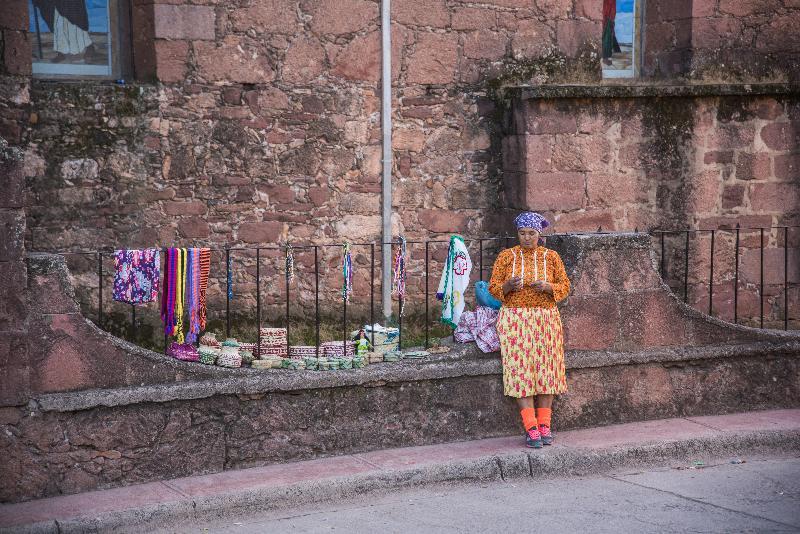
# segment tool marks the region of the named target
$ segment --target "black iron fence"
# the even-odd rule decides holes
[[[760,303],[758,325],[763,328],[765,315],[765,253],[768,236],[783,253],[782,286],[782,327],[788,330],[790,321],[790,290],[798,290],[800,280],[790,280],[790,256],[797,253],[797,245],[790,247],[790,233],[797,232],[798,226],[783,226],[764,228],[736,228],[669,230],[650,230],[657,252],[661,276],[684,301],[690,303],[690,292],[707,291],[707,306],[701,310],[715,316],[715,288],[723,284],[732,284],[733,297],[732,317],[721,317],[739,324],[740,252],[744,249],[750,252],[754,250],[752,239],[743,246],[742,235],[754,233],[758,236],[755,249],[760,252],[758,295]],[[224,288],[217,287],[218,293],[224,293],[223,327],[226,336],[230,338],[235,314],[231,309],[236,255],[253,261],[242,268],[254,270],[256,343],[260,348],[265,277],[272,282],[271,307],[274,313],[278,304],[283,306],[283,318],[280,322],[275,313],[271,314],[270,326],[286,326],[288,345],[292,313],[293,284],[281,267],[287,245],[209,248],[225,265]],[[336,266],[336,255],[325,252],[342,248],[342,244],[303,244],[290,246],[294,253],[311,255],[297,279],[313,293],[313,343],[320,346],[323,315],[321,308],[321,294],[328,299],[339,297],[341,334],[344,341],[350,337],[349,332],[348,300],[341,296],[340,285],[329,284],[327,291],[321,286],[321,277],[325,274],[330,281],[336,282],[335,268],[324,273],[322,267]],[[433,321],[431,317],[431,272],[438,276],[432,282],[437,285],[443,262],[433,257],[447,248],[450,239],[406,240],[408,251],[418,250],[423,258],[416,258],[410,253],[406,260],[407,275],[417,283],[408,284],[412,290],[408,296],[394,299],[398,309],[407,309],[408,302],[421,306],[424,338],[414,340],[423,343],[426,348],[430,346]],[[359,320],[375,324],[376,301],[380,280],[376,280],[376,259],[385,245],[395,250],[402,244],[394,241],[385,243],[373,242],[351,243],[351,247],[362,256],[362,265],[367,267],[368,298],[362,295],[354,304],[360,308]],[[488,279],[494,259],[501,249],[516,244],[516,236],[504,236],[464,239],[474,260],[471,282]],[[115,274],[104,264],[114,256],[112,249],[83,252],[59,252],[66,256],[79,256],[96,260],[97,308],[93,315],[101,328],[106,326],[107,306],[104,302],[105,280]],[[707,283],[696,273],[690,273],[690,260],[702,250],[701,236],[709,238]],[[734,259],[731,272],[722,272],[716,259],[722,251],[720,235],[731,236]],[[128,338],[137,339],[137,306],[130,305]],[[403,348],[404,314],[397,313],[398,347]],[[279,303],[274,294],[279,284],[283,286],[283,302]],[[271,258],[269,272],[263,273],[266,256]],[[164,335],[164,351],[169,344],[169,336]],[[583,234],[605,234],[600,227],[597,231]],[[301,306],[303,315],[307,315],[308,306]]]
[[[790,316],[789,307],[790,292],[798,290],[798,279],[790,280],[790,257],[794,256],[793,266],[797,270],[799,245],[790,241],[790,233],[797,240],[800,226],[742,227],[738,225],[729,228],[669,230],[656,230],[651,232],[658,244],[660,274],[677,295],[681,296],[685,302],[713,316],[717,315],[726,320],[740,324],[740,294],[744,289],[757,294],[758,307],[757,320],[759,328],[765,328],[765,302],[769,289],[778,289],[780,303],[773,298],[781,313],[783,329],[789,329]],[[729,314],[715,313],[715,291],[728,288],[732,294],[732,306]],[[742,251],[752,256],[757,256],[757,268],[748,262],[749,267],[744,288],[742,282]],[[776,262],[772,262],[771,269],[765,267],[765,255],[769,250],[782,254],[782,268],[774,269]],[[691,258],[703,253],[703,261],[697,263],[694,273],[690,267]],[[726,254],[730,261],[720,269],[719,257]],[[771,279],[768,285],[764,279],[769,273]],[[690,299],[690,289],[694,291],[696,298]],[[748,242],[743,245],[743,236],[748,236]],[[746,316],[753,320],[752,309]],[[706,269],[704,282],[702,269]],[[708,247],[706,252],[702,251],[704,246]]]

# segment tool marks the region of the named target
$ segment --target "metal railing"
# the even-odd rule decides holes
[[[757,232],[760,237],[760,282],[759,286],[760,308],[759,327],[764,328],[764,266],[765,232],[775,230],[782,235],[784,257],[783,280],[783,329],[789,329],[788,295],[790,286],[799,282],[789,282],[789,231],[800,227],[796,226],[783,226],[759,228],[736,228],[665,230],[652,230],[648,233],[653,236],[659,250],[659,267],[662,278],[666,281],[675,270],[668,268],[667,239],[676,235],[682,242],[682,294],[684,302],[688,303],[689,291],[689,268],[691,236],[710,235],[710,271],[708,275],[708,314],[714,315],[715,254],[719,253],[718,234],[729,231],[734,237],[735,266],[732,279],[734,288],[733,323],[739,323],[738,307],[740,248],[741,232]],[[256,343],[260,350],[262,319],[262,252],[285,252],[288,245],[210,248],[211,252],[224,254],[225,274],[225,302],[224,323],[226,336],[230,337],[232,329],[231,297],[232,257],[241,252],[255,253],[255,287],[257,338]],[[414,246],[424,248],[424,267],[422,273],[424,277],[424,347],[429,348],[431,339],[430,279],[432,267],[431,254],[433,245],[448,244],[450,239],[406,240],[409,249]],[[468,247],[477,247],[477,271],[474,278],[482,281],[494,252],[499,252],[500,245],[507,248],[516,242],[516,236],[505,235],[490,237],[464,239]],[[320,303],[320,252],[332,248],[342,248],[340,244],[314,244],[290,245],[293,251],[313,251],[314,335],[314,341],[319,351],[321,318]],[[103,260],[113,256],[113,251],[108,249],[83,252],[57,252],[62,255],[81,255],[96,256],[98,297],[97,302],[97,325],[104,328],[104,277],[114,274],[103,268]],[[360,247],[369,250],[369,325],[375,324],[376,248],[401,246],[400,240],[385,243],[373,242],[351,243],[351,247]],[[284,272],[285,286],[285,300],[284,317],[288,346],[292,309],[292,288],[288,277]],[[349,339],[348,326],[348,300],[341,298],[341,332],[344,340]],[[136,338],[137,321],[136,306],[130,304],[130,321],[132,337]],[[403,314],[396,316],[398,331],[398,348],[403,348]],[[578,234],[608,234],[600,228],[595,232],[582,232]],[[169,343],[169,335],[164,335],[165,353]],[[402,310],[405,306],[405,299],[401,298],[397,301]],[[374,346],[375,333],[373,328],[371,340]],[[551,235],[576,235],[576,233]]]
[[[783,249],[783,279],[782,283],[783,295],[783,328],[788,331],[789,315],[788,305],[789,285],[789,230],[797,230],[800,226],[779,226],[744,228],[738,224],[732,228],[665,230],[655,230],[650,233],[658,238],[660,253],[660,273],[663,280],[668,280],[666,256],[665,236],[678,236],[683,238],[683,253],[682,292],[684,302],[688,304],[690,245],[691,237],[706,234],[710,236],[707,315],[714,316],[715,255],[718,251],[716,246],[717,236],[721,233],[730,233],[734,238],[734,266],[732,279],[734,300],[733,309],[733,323],[739,324],[739,308],[741,236],[743,232],[757,232],[759,237],[759,282],[758,286],[759,302],[759,327],[764,328],[765,271],[764,267],[765,245],[765,233],[775,229],[782,239],[782,247],[774,247]]]

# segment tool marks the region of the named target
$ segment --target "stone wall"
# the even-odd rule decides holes
[[[32,342],[24,383],[11,373],[0,377],[0,390],[7,394],[0,412],[0,450],[5,458],[0,497],[12,501],[171,477],[380,448],[500,435],[515,431],[515,407],[501,396],[500,362],[495,355],[480,355],[473,344],[424,361],[374,365],[362,370],[330,372],[226,369],[176,361],[114,338],[81,317],[62,257],[32,253],[29,257],[27,328]],[[793,333],[766,332],[725,324],[681,305],[658,277],[648,235],[609,234],[602,236],[567,236],[550,239],[563,258],[574,289],[563,310],[570,393],[559,399],[557,425],[562,428],[681,415],[694,415],[796,405],[800,400],[797,381],[798,336]],[[489,393],[477,399],[469,393],[478,389]]]
[[[789,30],[797,25],[798,5],[794,0],[671,0],[645,2],[644,71],[648,76],[665,78],[683,76],[711,81],[750,81],[755,78],[773,81],[798,81],[798,72],[796,68],[800,51],[800,41],[796,32]]]
[[[133,1],[135,71],[141,84],[119,87],[112,84],[43,82],[4,76],[0,132],[26,148],[28,243],[30,250],[93,250],[99,247],[170,245],[253,246],[287,240],[302,242],[371,241],[380,235],[379,3],[373,0],[323,1],[275,0],[246,3],[162,2]],[[474,237],[507,229],[506,208],[515,201],[503,180],[502,117],[507,94],[500,88],[517,84],[583,83],[592,86],[599,82],[600,1],[587,0],[495,0],[479,4],[450,0],[401,0],[393,3],[394,171],[395,231],[411,238],[455,231]],[[798,19],[798,8],[792,2],[774,2],[769,11],[756,2],[687,1],[645,6],[645,67],[642,81],[791,81],[798,44],[791,38],[775,38],[779,29]],[[562,216],[556,230],[634,229],[654,221],[608,198],[608,210]],[[6,15],[6,75],[30,73],[25,3],[18,0]],[[631,177],[613,174],[625,166],[643,170],[651,182],[664,178],[633,146],[654,142],[638,127],[625,132],[629,148],[624,165],[607,168],[609,185]],[[69,258],[87,311],[97,307],[94,261],[78,256]],[[252,252],[243,253],[235,284],[238,310],[255,310]],[[752,214],[741,186],[725,189],[725,202],[740,215]],[[792,147],[779,153],[774,180],[792,181]],[[783,99],[761,113],[776,113],[774,129],[786,128],[791,101]],[[672,122],[653,115],[655,136],[685,128],[679,113]],[[729,164],[760,170],[749,147]],[[280,279],[266,290],[264,305],[281,306]],[[308,314],[312,288],[305,277],[295,292]],[[323,269],[323,287],[335,293],[336,269]],[[222,308],[221,278],[212,280],[213,308]],[[357,273],[358,299],[366,300],[366,268]],[[265,277],[280,272],[280,258],[266,258]],[[685,156],[704,152],[687,136]],[[321,263],[333,267],[337,251],[328,248]],[[410,280],[411,295],[421,294],[422,276]],[[757,44],[750,55],[743,54],[745,33]],[[569,181],[553,193],[567,197],[575,194]],[[718,73],[719,57],[740,58]],[[794,143],[788,130],[774,132],[783,144]],[[581,128],[603,128],[580,114]],[[712,115],[717,102],[710,95],[705,104]],[[358,265],[366,266],[368,250],[363,248]],[[304,256],[297,263],[308,270],[311,258]],[[603,108],[608,102],[592,100],[590,107]],[[625,100],[613,100],[610,106],[626,107]],[[422,248],[410,251],[421,260]]]
[[[355,372],[312,373],[315,380],[293,381],[290,371],[261,372],[261,377],[178,387],[134,388],[39,396],[33,408],[4,410],[0,446],[4,461],[4,476],[0,478],[0,501],[9,502],[226,470],[393,447],[436,443],[521,433],[514,401],[503,397],[499,359],[467,353],[443,362],[383,364]],[[638,358],[604,353],[593,355],[594,362],[570,353],[568,364],[568,393],[558,398],[554,413],[555,429],[568,429],[655,418],[704,415],[797,406],[800,402],[797,377],[799,346],[756,345],[735,348],[668,351]]]
[[[509,114],[508,133],[503,142],[505,188],[509,206],[542,210],[554,218],[556,230],[598,229],[728,229],[715,234],[713,314],[734,320],[735,226],[741,225],[740,239],[738,317],[755,325],[760,315],[760,230],[765,227],[765,324],[783,328],[784,308],[784,253],[788,254],[788,306],[793,326],[798,321],[798,283],[800,279],[800,227],[786,231],[775,227],[800,224],[800,101],[793,86],[771,85],[762,88],[712,87],[642,91],[636,88],[585,92],[564,88],[556,99],[535,89],[517,89]],[[707,311],[711,240],[710,231],[691,235],[689,250],[688,302]],[[665,236],[665,278],[679,294],[683,293],[685,242],[683,233]],[[716,96],[731,90],[734,94]],[[762,91],[768,94],[745,94]]]

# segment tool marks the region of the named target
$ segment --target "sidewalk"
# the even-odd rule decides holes
[[[386,450],[156,482],[127,487],[0,506],[0,532],[84,532],[88,530],[143,531],[193,519],[230,517],[292,505],[382,493],[398,488],[455,481],[502,480],[524,477],[560,477],[579,476],[628,468],[673,464],[686,466],[697,460],[760,455],[796,455],[800,450],[800,409],[651,421],[556,433],[556,445],[539,450],[525,449],[521,436]]]

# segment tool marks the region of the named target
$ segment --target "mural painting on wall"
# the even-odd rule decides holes
[[[637,30],[636,25],[636,0],[603,0],[602,19],[602,50],[601,57],[603,78],[626,78],[635,76],[635,47]]]
[[[109,76],[112,72],[110,45],[109,0],[29,0],[30,25],[29,30],[32,35],[32,69],[34,74],[53,75]]]

